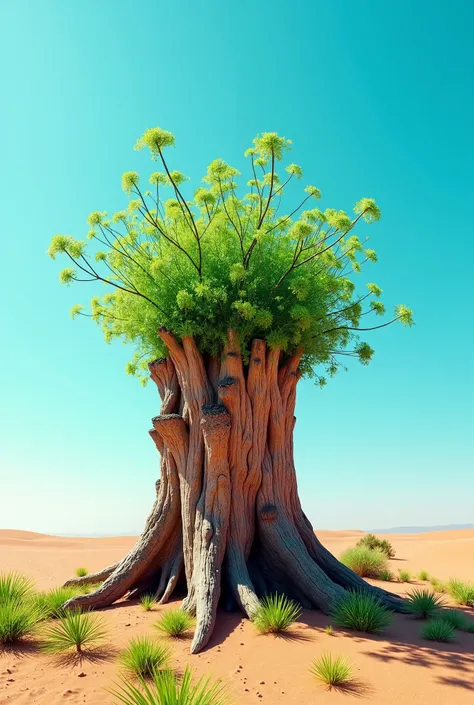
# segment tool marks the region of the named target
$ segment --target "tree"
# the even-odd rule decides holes
[[[400,304],[389,322],[359,326],[365,316],[385,314],[379,286],[370,283],[364,293],[357,291],[350,277],[377,257],[353,232],[356,224],[378,221],[381,212],[373,199],[364,198],[356,204],[354,219],[341,210],[313,208],[321,193],[315,186],[306,186],[302,202],[280,215],[282,199],[289,183],[302,178],[302,168],[289,163],[282,179],[275,170],[292,143],[274,133],[261,133],[245,153],[250,163],[249,192],[238,195],[237,170],[220,159],[214,160],[192,198],[185,196],[185,175],[169,168],[163,152],[175,143],[172,133],[156,127],[146,131],[134,148],[148,148],[162,170],[151,173],[148,190],[141,188],[138,172],[125,172],[121,182],[130,199],[127,209],[111,216],[95,211],[89,217],[88,242],[61,235],[52,238],[49,256],[65,255],[72,265],[60,272],[61,283],[102,282],[107,292],[92,299],[90,311],[75,305],[71,315],[89,316],[101,326],[107,342],[117,337],[134,345],[135,353],[126,370],[146,382],[147,372],[160,391],[161,413],[152,420],[151,436],[161,456],[161,473],[155,502],[142,535],[126,558],[96,574],[67,581],[78,584],[104,581],[96,591],[70,600],[68,606],[104,607],[124,596],[153,591],[164,604],[182,579],[188,591],[182,607],[197,616],[192,653],[206,645],[214,625],[219,599],[230,608],[238,606],[251,618],[262,595],[275,590],[296,598],[303,605],[329,612],[346,588],[375,592],[389,607],[400,610],[400,599],[368,584],[336,560],[318,541],[299,501],[293,455],[293,436],[296,389],[300,377],[313,377],[320,386],[336,373],[344,358],[355,357],[367,365],[374,352],[358,333],[399,322],[412,326],[412,311]],[[162,199],[167,188],[172,197]]]

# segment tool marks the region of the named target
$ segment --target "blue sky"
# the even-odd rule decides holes
[[[165,2],[22,1],[1,5],[0,20],[5,31],[0,50],[2,89],[0,172],[2,201],[2,334],[0,458],[3,491],[0,495],[0,527],[63,533],[111,533],[140,531],[153,499],[159,459],[146,431],[159,406],[155,389],[143,389],[123,372],[131,352],[119,345],[106,346],[98,329],[87,320],[70,321],[70,305],[88,301],[95,291],[79,287],[61,288],[57,279],[60,265],[45,256],[51,235],[62,233],[84,237],[88,212],[98,209],[113,212],[124,205],[119,179],[125,170],[152,171],[144,154],[133,152],[133,144],[146,128],[158,125],[176,133],[177,148],[171,153],[173,165],[192,177],[195,186],[210,160],[220,155],[237,166],[256,132],[275,130],[294,141],[292,160],[304,167],[306,180],[323,190],[322,205],[348,209],[362,196],[376,197],[384,218],[369,232],[380,260],[369,276],[384,289],[386,304],[406,303],[413,308],[417,326],[408,331],[396,325],[367,337],[377,352],[369,368],[353,364],[321,392],[309,382],[302,382],[297,406],[296,457],[302,501],[316,528],[339,528],[472,522],[474,416],[472,283],[473,229],[470,211],[474,183],[473,4],[461,0],[446,2],[363,0],[223,3]]]

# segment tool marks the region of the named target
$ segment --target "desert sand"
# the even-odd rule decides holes
[[[409,616],[397,615],[392,625],[380,636],[364,635],[336,629],[333,637],[321,631],[331,620],[320,612],[304,611],[289,637],[259,636],[249,621],[236,614],[221,614],[209,647],[203,653],[193,656],[188,653],[189,641],[171,641],[175,665],[181,670],[188,662],[198,675],[205,673],[223,680],[229,687],[231,705],[245,705],[261,702],[270,705],[338,705],[353,701],[376,705],[474,705],[474,634],[458,633],[452,645],[426,641],[419,637],[420,623]],[[102,612],[109,628],[108,649],[79,664],[61,661],[39,653],[36,644],[26,644],[13,650],[0,651],[0,705],[55,705],[61,703],[112,704],[115,700],[106,692],[120,676],[114,654],[134,636],[153,633],[153,624],[162,612],[177,603],[157,607],[145,613],[138,604],[122,602]],[[79,565],[95,571],[121,558],[134,543],[134,537],[94,538],[66,538],[4,529],[0,534],[0,572],[15,570],[32,577],[39,588],[46,589],[60,584],[73,575]],[[423,568],[441,580],[454,576],[466,580],[474,580],[474,529],[388,536],[396,551],[396,559],[390,562],[392,571],[402,568],[416,573]],[[313,659],[328,651],[346,656],[352,665],[358,685],[352,692],[329,692],[307,671]],[[362,531],[318,531],[318,537],[336,555],[357,542]],[[388,588],[401,594],[420,582],[415,581],[411,584],[391,583]],[[474,617],[474,608],[466,611]]]

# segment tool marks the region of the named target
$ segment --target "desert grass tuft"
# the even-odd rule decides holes
[[[457,604],[468,606],[474,606],[474,585],[460,581],[460,580],[451,578],[447,584],[447,591]]]
[[[419,580],[424,581],[428,581],[429,579],[429,575],[427,571],[425,570],[420,570],[417,576]]]
[[[16,572],[0,573],[0,605],[2,605],[9,601],[20,601],[32,596],[33,592],[33,585],[32,581],[19,573]]]
[[[42,615],[37,607],[32,601],[28,600],[23,601],[16,599],[10,599],[0,604],[0,645],[7,645],[13,644],[27,637],[32,636]]]
[[[183,637],[192,627],[194,623],[193,619],[187,612],[182,609],[173,609],[165,612],[155,624],[155,627],[163,633],[170,637],[177,638]]]
[[[369,633],[378,633],[390,625],[392,621],[392,612],[387,609],[378,598],[368,592],[348,591],[341,599],[337,601],[333,613],[334,621],[340,626],[346,628]]]
[[[379,577],[380,573],[387,568],[387,557],[385,553],[379,549],[372,549],[363,545],[347,549],[340,557],[340,561],[345,565],[351,569],[361,577],[370,577],[375,578]]]
[[[75,572],[76,576],[79,577],[83,577],[87,576],[89,572],[87,568],[83,567],[78,567]]]
[[[414,588],[407,596],[406,605],[409,612],[414,616],[425,619],[434,616],[438,613],[444,602],[442,597],[427,589]]]
[[[390,542],[386,539],[380,539],[374,534],[369,533],[360,539],[355,547],[362,546],[366,547],[372,550],[380,550],[389,558],[395,557],[395,552]]]
[[[311,666],[310,671],[317,679],[325,683],[330,688],[346,685],[352,680],[352,669],[345,657],[341,656],[337,656],[333,657],[330,653],[322,654],[319,658],[314,660]]]
[[[154,595],[150,594],[143,594],[140,599],[140,603],[142,607],[145,611],[150,611],[154,607],[156,603],[156,599]]]
[[[409,571],[400,569],[398,572],[398,578],[399,582],[407,583],[411,582],[412,578],[412,577]]]
[[[159,643],[146,636],[130,640],[125,650],[120,654],[119,659],[122,667],[127,673],[132,674],[140,678],[151,678],[157,670],[161,670],[169,668],[169,664],[171,657],[171,652],[168,646]]]
[[[142,680],[138,686],[125,680],[108,692],[123,705],[229,705],[229,698],[227,690],[219,681],[212,684],[209,678],[202,677],[193,686],[191,669],[187,665],[181,679],[170,670],[160,671],[155,671],[150,682]]]
[[[87,612],[75,611],[69,611],[64,616],[59,618],[56,622],[49,625],[44,632],[44,651],[51,653],[61,653],[75,648],[79,654],[85,649],[94,648],[105,638],[107,632],[103,621],[96,615]]]
[[[333,636],[334,634],[334,630],[332,626],[333,625],[326,625],[328,626],[324,627],[324,632],[328,635]]]
[[[253,617],[253,621],[256,628],[261,634],[272,633],[280,633],[286,631],[298,618],[301,613],[301,607],[294,601],[289,599],[283,595],[274,594],[264,597],[259,608]]]
[[[429,620],[423,627],[421,631],[422,637],[429,640],[440,642],[449,642],[454,640],[455,634],[454,627],[446,620],[440,617],[436,617]]]
[[[388,569],[382,569],[378,575],[378,579],[382,581],[393,582],[395,578],[394,577],[393,573]]]
[[[452,609],[443,609],[439,615],[440,618],[446,621],[456,630],[465,631],[469,632],[474,630],[474,621],[470,620],[464,613],[458,610]]]
[[[431,577],[429,582],[433,588],[434,591],[438,593],[445,593],[447,592],[447,588],[445,583],[434,577]]]
[[[64,602],[78,595],[78,588],[71,586],[66,587],[62,586],[43,593],[39,593],[35,598],[35,601],[45,618],[57,618],[64,616],[65,612],[63,608]]]

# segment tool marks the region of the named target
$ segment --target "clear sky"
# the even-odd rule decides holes
[[[384,289],[387,306],[405,302],[414,310],[416,326],[410,330],[397,325],[368,335],[376,354],[369,368],[354,364],[321,391],[304,381],[297,406],[296,458],[303,504],[316,527],[335,528],[474,522],[473,401],[473,242],[472,199],[474,182],[473,3],[465,0],[356,0],[181,2],[105,0],[22,0],[2,4],[0,173],[2,208],[2,301],[0,387],[0,527],[63,533],[139,532],[153,500],[159,459],[146,431],[159,407],[155,388],[144,389],[123,371],[130,352],[118,344],[106,346],[98,329],[86,319],[71,321],[68,311],[73,303],[85,303],[97,292],[82,285],[62,289],[57,278],[61,265],[45,256],[52,234],[86,235],[86,216],[93,210],[117,211],[125,203],[119,181],[124,170],[152,171],[152,164],[132,146],[146,128],[158,125],[175,133],[178,147],[170,153],[173,165],[198,181],[210,159],[220,156],[239,167],[243,152],[257,132],[276,131],[295,142],[291,159],[304,167],[306,180],[323,190],[322,206],[350,209],[361,196],[376,197],[384,216],[369,232],[380,259],[370,277]]]

